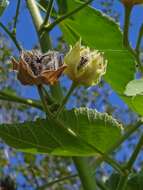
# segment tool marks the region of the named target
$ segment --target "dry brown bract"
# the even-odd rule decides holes
[[[19,61],[17,61],[13,58],[12,57],[13,70],[19,71],[18,72],[17,77],[23,85],[34,85],[47,84],[52,85],[58,81],[58,79],[61,75],[66,67],[63,63],[61,56],[58,52],[54,51],[48,51],[47,53],[43,54],[36,50],[31,50],[33,51],[22,51],[20,56]]]

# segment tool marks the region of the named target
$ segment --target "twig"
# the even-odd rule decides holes
[[[72,178],[78,177],[78,175],[76,174],[72,175],[71,175],[60,178],[56,180],[50,182],[38,188],[38,190],[44,190],[49,187],[53,186],[55,184],[63,181],[68,180]]]
[[[141,25],[139,33],[136,46],[136,47],[135,49],[138,55],[139,51],[139,50],[141,42],[143,35],[143,23],[142,26]]]
[[[129,43],[129,36],[128,38],[129,30],[130,20],[130,16],[132,8],[132,6],[124,6],[125,10],[124,23],[123,38],[123,43],[125,46],[126,47],[130,46]]]
[[[38,91],[42,102],[43,108],[46,114],[46,116],[52,118],[53,117],[51,112],[48,106],[43,93],[42,86],[40,85],[38,86],[37,87]]]
[[[42,30],[46,30],[48,32],[52,30],[55,26],[64,20],[68,18],[78,12],[85,7],[94,0],[90,0],[88,1],[85,3],[84,3],[70,12],[58,18],[52,23],[49,25],[44,26],[42,29]],[[41,30],[40,32],[42,32]]]
[[[15,15],[14,19],[13,32],[12,32],[14,36],[16,33],[16,27],[19,14],[20,6],[21,0],[17,0],[16,14]]]
[[[14,43],[18,50],[21,51],[22,49],[19,44],[16,38],[4,25],[0,22],[0,26],[8,35]]]
[[[48,7],[46,16],[45,17],[45,21],[44,19],[43,26],[44,26],[48,24],[49,24],[49,18],[51,14],[53,6],[54,0],[50,0]]]
[[[58,117],[61,112],[63,111],[64,107],[66,104],[70,96],[74,90],[76,86],[75,82],[74,84],[73,82],[67,94],[63,99],[61,104],[58,110],[57,111],[56,116]]]
[[[37,108],[41,110],[43,110],[42,105],[39,103],[38,103],[35,101],[31,99],[26,99],[13,95],[8,94],[4,92],[0,91],[0,99],[6,101],[15,102],[23,104]]]

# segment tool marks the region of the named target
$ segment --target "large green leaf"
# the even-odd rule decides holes
[[[122,33],[117,24],[110,18],[104,15],[99,11],[90,7],[86,7],[79,12],[73,15],[69,18],[63,21],[60,25],[62,31],[64,35],[64,39],[70,44],[72,45],[81,37],[84,44],[85,44],[94,49],[97,49],[104,52],[105,56],[108,61],[107,72],[105,76],[105,79],[110,85],[117,93],[134,111],[138,111],[138,113],[142,114],[143,110],[139,109],[138,108],[132,98],[124,96],[124,92],[125,88],[129,81],[133,80],[134,76],[135,68],[135,64],[134,66],[135,59],[131,53],[124,47],[122,42],[123,38]],[[82,3],[73,0],[68,1],[68,12],[74,9]],[[136,103],[139,104],[138,100]],[[143,97],[142,100],[143,102]]]
[[[54,121],[39,120],[35,122],[26,122],[22,124],[4,124],[0,126],[0,137],[9,145],[15,148],[25,152],[38,153],[48,153],[54,155],[79,156],[88,156],[97,154],[97,149],[104,153],[120,138],[121,134],[121,125],[114,119],[111,116],[97,112],[97,111],[84,108],[73,110],[64,112],[60,119],[65,128],[62,127]]]

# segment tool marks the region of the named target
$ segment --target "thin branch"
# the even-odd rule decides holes
[[[36,3],[39,8],[40,9],[44,12],[46,13],[47,12],[45,8],[39,3],[36,1]]]
[[[138,55],[139,51],[139,50],[141,42],[143,35],[143,23],[142,26],[141,25],[140,29],[137,41],[136,47],[137,48],[135,49]]]
[[[51,14],[54,2],[54,0],[50,0],[48,7],[46,17],[45,15],[45,19],[43,23],[43,26],[49,24],[49,18]]]
[[[44,96],[42,86],[40,85],[38,86],[37,87],[41,101],[42,101],[43,108],[45,112],[46,116],[52,118],[53,117],[51,112],[48,106]]]
[[[16,27],[19,14],[20,6],[21,0],[17,0],[16,14],[15,15],[14,19],[13,32],[14,36],[16,33]]]
[[[16,38],[4,25],[0,22],[0,26],[8,35],[14,43],[18,50],[21,51],[22,49],[18,42]]]
[[[78,177],[78,175],[76,174],[72,175],[71,175],[60,178],[56,180],[50,182],[38,188],[38,190],[45,190],[45,189],[54,185],[57,183],[62,182],[66,180],[70,180],[72,178]]]
[[[4,92],[0,91],[0,99],[6,101],[14,102],[23,104],[37,108],[41,110],[43,110],[42,107],[43,106],[39,103],[31,99],[26,99],[13,95],[8,94]]]
[[[75,14],[85,7],[94,0],[90,0],[88,1],[85,3],[84,3],[70,12],[58,18],[56,19],[58,20],[56,20],[52,23],[50,25],[46,25],[45,28],[44,26],[40,32],[42,32],[42,30],[45,30],[49,32],[50,31],[58,24],[64,20]]]
[[[56,116],[60,116],[59,115],[63,110],[66,104],[69,99],[69,98],[76,87],[76,84],[74,83],[73,82],[69,90],[66,95],[63,99],[61,104],[58,110],[57,111]]]
[[[125,10],[124,23],[123,38],[123,43],[125,46],[126,47],[130,46],[129,43],[129,32],[130,18],[131,13],[132,9],[132,6],[124,6]]]

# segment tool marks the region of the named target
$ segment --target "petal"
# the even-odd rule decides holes
[[[46,70],[41,73],[40,79],[44,84],[48,84],[52,85],[58,81],[58,79],[61,75],[67,66],[65,65],[63,65],[63,66],[58,69],[59,70],[52,70],[54,71],[47,70],[46,72]]]
[[[74,47],[70,49],[70,50],[67,54],[64,59],[65,64],[69,65],[68,66],[66,70],[65,71],[66,74],[73,75],[75,72],[76,74],[77,67],[80,61],[80,56],[81,44],[81,40],[79,40],[75,45]]]
[[[11,59],[13,67],[13,70],[19,70],[19,65],[15,58],[13,56]]]
[[[21,59],[20,58],[19,64],[19,68],[17,77],[23,85],[29,85],[27,84],[31,85],[36,84],[36,78],[28,65]]]

